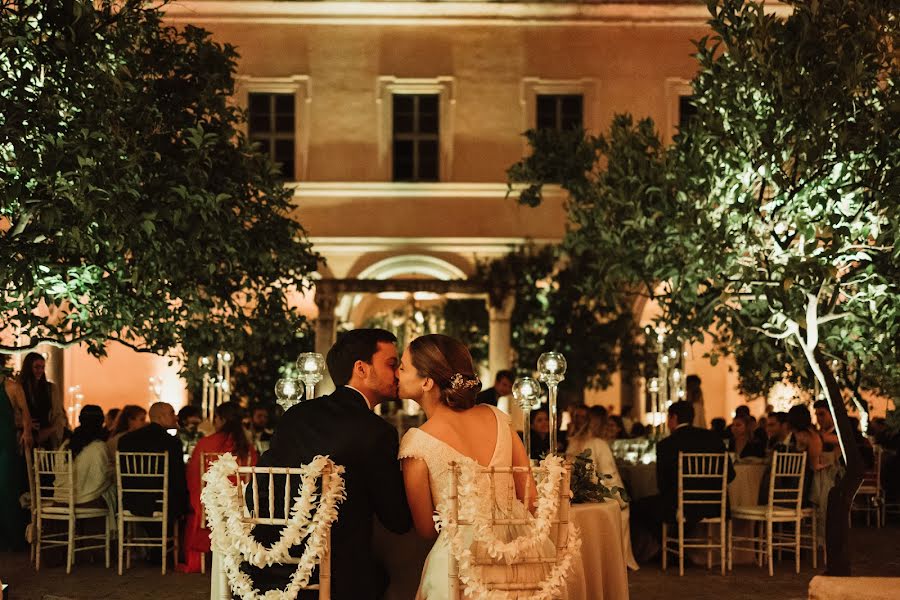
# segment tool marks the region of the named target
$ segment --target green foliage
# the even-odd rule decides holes
[[[577,504],[582,503],[601,502],[608,498],[615,499],[619,497],[626,502],[629,500],[626,490],[620,486],[607,487],[603,484],[603,480],[612,478],[611,474],[601,474],[596,472],[590,449],[586,449],[574,458],[570,486],[572,493],[572,503]]]
[[[273,346],[300,347],[285,340],[305,331],[288,297],[307,286],[305,278],[318,264],[301,226],[291,218],[292,191],[285,188],[273,164],[250,146],[242,130],[244,115],[228,101],[234,92],[235,48],[213,42],[208,33],[191,25],[179,30],[164,24],[161,8],[136,0],[5,0],[0,6],[0,196],[0,277],[6,286],[0,302],[3,329],[19,332],[28,348],[45,341],[60,345],[81,343],[100,356],[110,339],[144,351],[164,353],[180,344],[191,360],[224,347],[245,358],[274,356]]]
[[[515,302],[511,319],[513,348],[516,354],[514,364],[517,370],[530,376],[534,370],[541,353],[552,350],[561,352],[567,359],[568,369],[560,390],[577,395],[583,394],[584,388],[607,387],[618,365],[619,346],[631,332],[631,316],[581,293],[581,267],[567,260],[557,246],[525,246],[514,249],[503,258],[479,264],[475,278],[483,281],[494,297],[513,296]]]

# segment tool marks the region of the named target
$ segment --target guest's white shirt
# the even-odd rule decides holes
[[[95,440],[86,446],[74,459],[74,475],[75,503],[80,504],[96,500],[113,484],[112,468],[105,441]],[[55,490],[53,499],[57,502],[67,502],[66,494],[60,489],[67,484],[63,477],[57,476],[54,483]],[[68,449],[68,442],[65,442],[61,449]]]

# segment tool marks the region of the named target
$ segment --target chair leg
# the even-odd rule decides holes
[[[817,539],[817,517],[815,511],[813,511],[811,521],[811,529],[812,551],[812,561],[813,569],[817,569],[818,548]]]
[[[75,522],[74,515],[68,522],[67,554],[67,566],[66,573],[70,575],[73,562],[74,562],[74,554]]]
[[[109,524],[110,520],[110,515],[104,517],[105,525],[105,567],[108,569],[110,566],[110,528]]]
[[[37,522],[37,527],[35,533],[36,537],[35,554],[35,570],[38,571],[40,570],[40,559],[41,545],[42,525],[42,521],[39,516]]]
[[[711,542],[712,534],[711,536],[712,527],[712,523],[707,523],[706,530],[706,541],[707,547],[706,551],[707,559],[707,570],[711,570],[712,566],[712,553]]]
[[[125,551],[126,553],[126,569],[131,569],[131,564],[132,554],[133,550],[132,547],[128,546]],[[134,523],[131,522],[126,525],[129,535],[125,540],[130,539],[134,537]]]
[[[683,576],[684,572],[684,520],[681,518],[679,518],[678,527],[678,543],[679,565],[679,576]]]
[[[200,570],[201,574],[205,574],[206,570],[206,554],[207,553],[204,552],[200,553]]]
[[[661,557],[662,565],[662,570],[666,572],[667,566],[668,542],[667,534],[668,532],[667,523],[664,522],[662,525],[662,553]]]
[[[772,547],[773,539],[773,522],[767,519],[766,524],[766,550],[768,566],[769,575],[773,577],[773,545]]]
[[[726,570],[726,557],[727,527],[725,520],[722,520],[720,524],[720,531],[719,535],[720,545],[720,552],[721,574],[725,576]]]
[[[126,535],[125,530],[125,526],[121,518],[118,521],[118,537],[117,541],[118,555],[118,575],[122,576],[123,572],[124,544]]]
[[[733,521],[728,521],[727,526],[728,547],[727,549],[728,571],[732,571],[733,567]]]
[[[800,534],[801,528],[801,521],[799,518],[795,523],[795,538],[794,542],[795,558],[795,570],[798,575],[800,572],[800,554],[801,538]]]
[[[161,568],[161,574],[165,575],[166,573],[167,553],[168,529],[167,519],[165,517],[161,524],[162,529],[161,550],[162,563]]]

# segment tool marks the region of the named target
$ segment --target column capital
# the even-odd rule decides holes
[[[490,321],[509,321],[515,306],[515,299],[514,295],[510,294],[503,298],[501,303],[499,305],[495,305],[489,300],[486,302]]]
[[[334,291],[323,286],[315,286],[314,300],[319,312],[319,319],[323,319],[334,318],[334,312],[338,303],[338,294]]]

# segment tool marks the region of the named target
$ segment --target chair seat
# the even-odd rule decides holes
[[[105,508],[83,508],[75,507],[75,518],[82,518],[101,517],[107,515],[109,511]],[[69,515],[69,508],[64,506],[57,507],[55,506],[50,506],[46,507],[41,507],[41,511],[42,515]]]
[[[858,494],[869,494],[874,495],[879,494],[879,489],[875,486],[861,485],[857,493]]]
[[[731,511],[733,519],[762,520],[766,520],[768,511],[767,505],[757,505],[755,506],[747,506],[733,507]],[[792,509],[775,507],[771,510],[771,515],[775,518],[788,518],[792,519],[798,516],[797,511]],[[800,516],[803,516],[803,511],[801,511]]]

